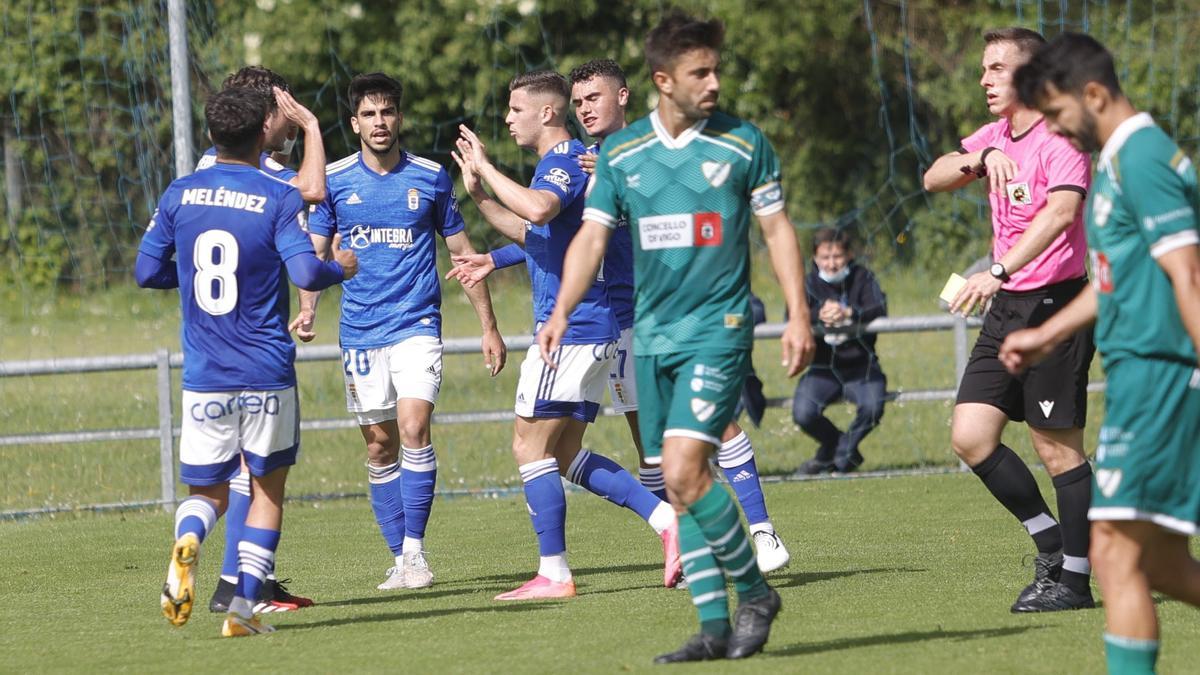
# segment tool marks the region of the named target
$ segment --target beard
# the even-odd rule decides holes
[[[1093,153],[1102,149],[1102,144],[1099,137],[1096,119],[1090,112],[1085,111],[1082,117],[1079,130],[1074,135],[1082,152]]]

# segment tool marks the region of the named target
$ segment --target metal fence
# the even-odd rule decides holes
[[[98,510],[123,507],[160,505],[172,509],[177,499],[176,490],[174,438],[180,436],[180,428],[175,425],[172,397],[171,369],[182,367],[182,354],[160,350],[151,354],[0,362],[0,378],[141,370],[154,370],[156,374],[158,424],[154,427],[48,433],[31,433],[0,436],[0,446],[83,443],[87,442],[158,439],[160,459],[160,499],[116,504],[94,504],[71,508]],[[968,328],[980,326],[980,319],[942,314],[878,318],[865,327],[853,326],[835,330],[891,333],[954,331],[956,381],[945,388],[891,391],[889,399],[900,401],[944,400],[953,398],[969,354]],[[514,417],[510,410],[434,413],[433,424],[458,424],[506,421]],[[333,361],[341,358],[341,349],[335,345],[298,346],[297,361]],[[313,431],[354,428],[357,421],[346,415],[341,418],[306,420],[301,423],[302,431]],[[444,354],[471,354],[480,352],[479,338],[451,338],[444,341]],[[755,328],[755,339],[779,338],[785,323],[761,324]],[[511,353],[524,352],[533,342],[528,336],[505,340]],[[16,517],[64,509],[58,507],[0,512],[0,517]],[[767,403],[774,407],[790,406],[791,398],[771,397]],[[602,410],[603,415],[616,415],[610,407]],[[1094,385],[1089,389],[1096,390],[1103,385]]]

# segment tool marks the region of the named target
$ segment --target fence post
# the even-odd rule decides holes
[[[953,336],[955,348],[955,381],[954,388],[957,393],[959,387],[968,362],[969,354],[969,347],[967,327],[967,320],[964,316],[955,315],[953,330]]]
[[[163,509],[169,512],[174,510],[176,500],[173,440],[173,411],[171,397],[171,376],[168,350],[156,350],[156,366],[160,453],[160,481]]]

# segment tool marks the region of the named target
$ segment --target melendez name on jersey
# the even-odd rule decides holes
[[[359,274],[344,283],[340,327],[340,346],[349,349],[371,349],[389,346],[415,335],[441,336],[439,276],[436,267],[435,233],[445,238],[465,229],[449,175],[438,163],[403,151],[399,162],[390,172],[381,175],[364,165],[360,152],[328,165],[326,199],[313,207],[309,225],[311,233],[327,237],[340,232],[343,246],[352,249],[359,258]]]
[[[778,158],[760,129],[747,122],[716,111],[674,138],[665,130],[655,111],[605,140],[597,163],[595,183],[587,202],[586,219],[613,228],[626,216],[634,233],[638,317],[635,326],[635,352],[642,356],[708,348],[751,349],[753,338],[749,298],[749,224],[751,212],[760,217],[781,212],[785,207]]]
[[[188,391],[275,390],[295,386],[294,358],[295,346],[288,332],[288,288],[282,266],[288,258],[314,250],[304,230],[308,213],[297,189],[252,167],[238,164],[220,164],[175,180],[164,193],[138,250],[163,261],[175,254],[182,304],[183,388]]]

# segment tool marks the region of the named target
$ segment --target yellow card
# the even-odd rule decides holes
[[[966,282],[965,278],[956,273],[951,274],[939,295],[939,298],[948,304],[952,302],[954,298]]]

